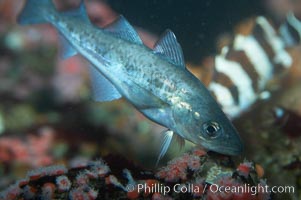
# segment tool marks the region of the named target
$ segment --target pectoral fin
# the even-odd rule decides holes
[[[128,81],[130,82],[125,83],[123,87],[124,87],[125,91],[127,91],[125,96],[136,106],[136,108],[140,110],[158,108],[164,108],[169,107],[169,104],[163,101],[162,99],[155,95],[150,91],[141,86],[140,86],[136,83],[132,81]]]
[[[101,101],[99,102],[110,101],[115,100],[121,98],[122,96],[118,91],[114,85],[106,78],[92,65],[90,65],[90,72],[91,84],[93,93],[93,97],[95,101]]]
[[[182,150],[185,145],[185,139],[179,135],[177,134],[175,134],[174,138],[175,136],[176,140],[180,147],[180,150]]]
[[[163,138],[163,142],[161,146],[161,150],[157,160],[156,165],[158,165],[158,164],[161,159],[166,153],[171,143],[173,135],[174,135],[174,132],[170,130],[168,130],[163,133],[164,134]]]

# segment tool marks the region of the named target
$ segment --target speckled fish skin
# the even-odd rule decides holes
[[[61,34],[68,40],[77,51],[94,65],[98,71],[108,79],[117,88],[118,92],[147,117],[153,121],[165,127],[184,138],[209,150],[229,155],[239,155],[242,151],[242,142],[236,130],[217,104],[203,84],[184,67],[177,66],[143,45],[128,41],[117,37],[81,19],[74,17],[60,14],[54,9],[39,6],[35,9],[42,9],[41,13],[45,15],[44,19],[56,27]],[[21,21],[25,14],[20,13]]]

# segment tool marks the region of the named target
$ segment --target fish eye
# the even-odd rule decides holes
[[[203,124],[203,130],[206,135],[207,136],[211,138],[213,138],[217,137],[220,129],[221,129],[220,125],[216,122],[212,121],[210,121]]]

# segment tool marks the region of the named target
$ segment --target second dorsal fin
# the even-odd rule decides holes
[[[177,41],[176,37],[172,31],[168,29],[165,32],[161,37],[156,44],[154,49],[154,53],[161,55],[168,60],[177,66],[185,68],[185,63],[183,54],[182,49],[180,45]]]

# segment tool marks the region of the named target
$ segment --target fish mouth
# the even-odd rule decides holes
[[[226,148],[220,149],[222,148],[217,149],[219,148],[214,149],[216,148],[213,149],[211,148],[207,150],[209,150],[209,151],[220,154],[228,156],[238,156],[242,154],[243,150],[236,149],[230,148],[224,149]]]
[[[242,154],[244,148],[242,143],[240,142],[238,142],[238,143],[230,145],[225,146],[221,145],[212,144],[206,145],[201,145],[203,146],[210,151],[212,151],[220,154],[232,156],[237,156],[241,154]]]
[[[221,147],[221,148],[217,150],[212,150],[218,153],[232,156],[237,156],[241,154],[242,154],[243,150],[242,144],[241,147],[237,148],[227,148]]]
[[[228,138],[224,140],[219,144],[212,145],[213,149],[212,150],[218,153],[226,155],[235,156],[241,155],[244,149],[244,146],[242,140],[237,132],[234,132],[234,135],[233,133],[231,138],[230,136],[231,139],[228,139]]]
[[[242,154],[244,148],[242,143],[238,143],[240,144],[236,144],[231,147],[219,146],[218,146],[214,148],[210,148],[210,150],[221,154],[233,156],[237,156],[241,154]]]

